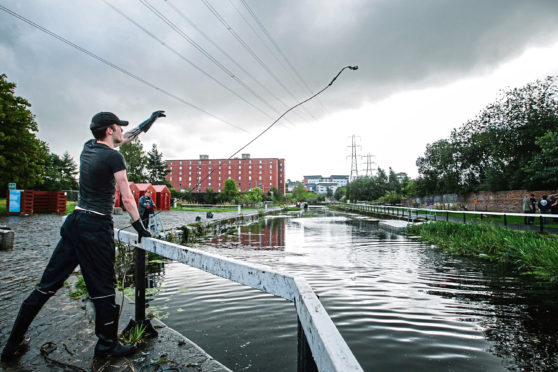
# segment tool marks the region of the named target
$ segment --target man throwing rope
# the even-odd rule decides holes
[[[98,340],[95,349],[95,356],[104,357],[113,356],[118,357],[132,354],[135,350],[134,346],[120,343],[117,338],[119,312],[120,308],[115,302],[115,248],[112,215],[116,183],[120,189],[123,203],[133,222],[132,225],[138,233],[138,239],[151,236],[142,224],[134,198],[130,190],[126,173],[126,165],[123,157],[115,148],[131,141],[142,132],[146,132],[159,117],[165,117],[164,111],[156,111],[145,121],[136,128],[124,134],[122,127],[128,125],[127,121],[120,120],[115,114],[108,112],[101,112],[93,116],[90,126],[94,138],[85,143],[80,157],[79,200],[74,212],[67,217],[60,230],[61,238],[54,251],[38,285],[21,306],[10,335],[1,355],[1,360],[7,362],[15,360],[24,350],[24,336],[32,321],[49,298],[55,294],[75,268],[79,264],[91,299],[96,308],[95,330]]]

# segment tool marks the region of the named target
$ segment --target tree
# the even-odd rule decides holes
[[[303,183],[299,182],[296,182],[296,185],[294,189],[293,190],[293,197],[298,201],[304,201],[306,196],[307,191],[306,190]]]
[[[25,99],[15,95],[16,84],[8,81],[6,74],[0,74],[0,188],[6,191],[8,182],[16,182],[19,189],[30,188],[43,182],[44,168],[49,158],[49,152],[46,143],[37,138],[38,126],[33,115],[29,109],[32,105]]]
[[[279,190],[275,187],[272,187],[270,190],[273,200],[278,202],[282,202],[285,200],[285,196],[281,194]]]
[[[203,200],[205,204],[215,204],[216,195],[211,187],[208,187],[205,192],[203,198]]]
[[[145,164],[145,168],[147,173],[147,179],[149,183],[157,185],[164,184],[166,180],[166,176],[170,171],[167,166],[163,158],[163,154],[158,151],[156,144],[152,144],[152,149],[148,152]]]
[[[65,152],[62,158],[52,152],[48,155],[44,169],[43,183],[37,186],[38,189],[48,191],[71,190],[77,190],[79,187],[76,177],[77,173],[77,165],[68,152]]]
[[[143,146],[139,138],[135,138],[134,140],[124,145],[120,146],[120,151],[124,158],[126,162],[128,179],[130,182],[141,183],[145,182],[146,178],[144,172],[146,160],[144,151],[143,150]]]
[[[556,188],[558,176],[558,132],[548,131],[546,134],[535,141],[536,145],[540,147],[540,153],[536,154],[534,158],[525,166],[523,170],[527,176],[528,185],[530,190],[537,189],[552,189]]]
[[[468,121],[458,129],[453,130],[449,138],[440,140],[428,146],[423,156],[416,159],[420,175],[416,183],[416,189],[419,195],[451,193],[464,193],[470,191],[487,190],[491,191],[532,188],[555,188],[558,184],[555,177],[553,182],[543,182],[542,177],[535,177],[531,165],[540,162],[540,152],[542,147],[536,141],[548,131],[558,132],[558,89],[555,76],[527,84],[522,87],[502,91],[495,101],[486,106],[476,117]]]
[[[334,194],[334,198],[339,201],[344,197],[345,197],[346,191],[347,186],[343,186],[337,188]]]
[[[329,198],[333,197],[333,192],[331,188],[329,187],[327,187],[326,192],[326,196]]]
[[[222,202],[228,202],[232,201],[237,197],[239,193],[237,187],[236,181],[230,178],[225,181],[223,189],[219,194],[218,196],[218,200]]]
[[[262,190],[258,187],[255,187],[247,193],[249,203],[258,203],[263,201],[264,194]]]

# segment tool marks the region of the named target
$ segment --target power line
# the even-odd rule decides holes
[[[105,4],[121,15],[123,17],[136,26],[149,36],[161,44],[190,65],[222,87],[248,104],[260,112],[267,117],[272,119],[273,118],[260,108],[253,104],[236,92],[225,85],[217,79],[197,65],[190,60],[182,54],[171,47],[148,30],[146,29],[123,12],[105,0],[103,0]]]
[[[206,6],[223,25],[244,48],[260,65],[273,79],[296,101],[297,99],[294,95],[273,72],[269,67],[240,36],[233,28],[207,0],[201,0]],[[307,113],[313,118],[314,118],[310,112],[304,108]]]
[[[159,87],[113,63],[68,40],[57,34],[13,11],[0,4],[0,9],[12,16],[19,19],[24,22],[53,37],[85,54],[114,69],[144,84],[197,110],[220,121],[237,129],[248,133],[246,130],[231,123],[187,101],[182,98]]]
[[[278,97],[270,90],[257,79],[222,48],[216,43],[188,17],[169,1],[165,0],[168,6],[172,9],[185,21],[193,28],[199,33],[209,42],[224,55],[238,68],[250,78],[254,82],[264,90],[271,96],[286,107],[288,105]],[[279,111],[273,108],[276,113],[279,114]]]
[[[165,23],[179,35],[183,38],[189,43],[230,77],[247,90],[255,97],[259,100],[265,105],[269,107],[274,110],[269,104],[269,103],[264,100],[255,92],[241,80],[231,71],[191,38],[175,24],[165,16],[152,5],[145,0],[139,0],[140,4],[141,3]]]
[[[245,0],[239,0],[247,10],[261,30],[285,61],[295,75],[308,91],[311,95],[313,92],[306,82],[295,67],[290,61],[280,47],[274,40],[269,32],[256,14],[248,4]],[[325,108],[318,98],[318,101],[325,111]]]

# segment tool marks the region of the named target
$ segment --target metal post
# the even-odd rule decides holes
[[[300,320],[297,315],[297,337],[298,343],[297,352],[297,372],[319,372],[315,362],[311,351],[302,327]]]
[[[446,212],[446,221],[449,221],[449,212]]]
[[[540,217],[540,233],[543,233],[544,229],[544,224],[542,214]]]
[[[508,215],[504,214],[504,225],[507,226],[507,216]]]
[[[466,223],[466,214],[463,210],[463,223]]]
[[[136,286],[135,295],[135,321],[139,322],[145,319],[145,251],[139,248],[135,248],[135,288]]]

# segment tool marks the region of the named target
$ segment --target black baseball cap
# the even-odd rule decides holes
[[[90,128],[91,130],[95,130],[105,128],[110,126],[114,124],[121,126],[127,126],[130,122],[121,120],[114,114],[110,112],[99,112],[93,116],[91,121]]]

